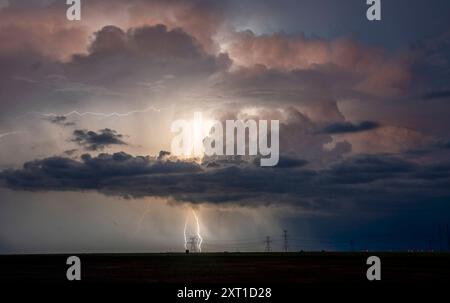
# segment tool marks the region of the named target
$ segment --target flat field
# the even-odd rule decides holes
[[[315,253],[302,252],[304,253],[212,253],[190,254],[165,253],[157,254],[76,254],[81,260],[82,282],[98,282],[102,283],[117,282],[137,283],[212,284],[255,284],[340,283],[367,283],[366,271],[369,266],[366,262],[368,256],[375,255],[381,258],[382,283],[431,282],[429,283],[450,281],[450,254],[436,253]],[[2,255],[0,259],[0,282],[66,282],[66,260],[69,255]]]

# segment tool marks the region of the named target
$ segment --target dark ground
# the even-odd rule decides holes
[[[367,283],[366,274],[367,267],[366,262],[368,256],[375,255],[381,258],[382,283],[430,282],[447,283],[450,279],[450,254],[426,253],[264,253],[203,253],[196,254],[78,254],[81,260],[82,282],[103,282],[174,283],[201,283],[228,284],[232,283],[275,284],[320,283]],[[66,282],[66,260],[69,255],[16,255],[14,256],[0,256],[0,283],[7,282]]]

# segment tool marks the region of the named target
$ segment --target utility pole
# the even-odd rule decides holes
[[[271,241],[269,236],[267,236],[265,241],[264,242],[266,246],[265,247],[265,252],[270,252],[273,250],[271,249],[271,245],[272,239]]]
[[[284,252],[288,252],[288,239],[287,230],[284,230],[283,233],[283,238],[284,242],[283,247]]]

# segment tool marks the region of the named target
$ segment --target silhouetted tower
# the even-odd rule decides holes
[[[265,246],[265,252],[270,252],[272,251],[271,247],[272,239],[271,241],[269,236],[267,236],[265,242],[264,240]]]
[[[287,230],[284,230],[283,233],[283,250],[284,252],[288,252],[288,239]]]

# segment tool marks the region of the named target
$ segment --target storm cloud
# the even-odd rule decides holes
[[[128,144],[123,141],[123,135],[118,133],[114,130],[113,130],[107,128],[100,130],[97,132],[85,130],[75,130],[73,133],[73,137],[71,141],[76,143],[86,148],[86,149],[95,151],[104,149],[106,147],[113,145],[124,145]]]
[[[55,124],[63,126],[73,126],[76,124],[73,122],[68,121],[67,117],[65,116],[51,116],[53,117],[49,117],[47,120],[52,123]]]
[[[282,167],[261,168],[251,163],[242,162],[237,165],[211,166],[185,161],[160,160],[152,157],[132,156],[123,152],[114,154],[101,154],[95,158],[87,154],[81,156],[81,161],[60,157],[52,157],[25,163],[22,169],[2,171],[0,177],[6,187],[17,190],[36,191],[79,191],[94,190],[105,194],[136,198],[153,196],[170,198],[180,202],[219,204],[238,204],[248,206],[286,204],[303,209],[323,212],[344,208],[401,208],[407,203],[419,203],[450,198],[450,190],[447,185],[450,180],[450,165],[422,165],[390,156],[360,156],[350,158],[324,169],[312,169],[307,167],[304,161],[287,160]]]
[[[277,214],[281,209],[289,209],[289,218],[273,219],[293,234],[308,231],[319,233],[325,229],[318,217],[328,217],[330,234],[338,230],[336,218],[340,218],[351,234],[329,236],[346,242],[362,231],[370,218],[384,222],[373,222],[372,230],[398,231],[398,239],[412,233],[418,247],[428,245],[429,235],[420,240],[409,227],[448,221],[448,201],[450,197],[449,126],[450,19],[444,13],[450,4],[432,5],[420,0],[402,0],[383,2],[383,11],[396,18],[385,18],[375,26],[365,19],[365,1],[309,1],[102,0],[82,1],[82,21],[73,23],[66,20],[66,1],[40,0],[0,0],[0,181],[1,247],[15,252],[28,252],[40,245],[48,253],[58,246],[57,235],[81,250],[104,246],[107,241],[100,226],[111,219],[132,226],[144,211],[129,205],[158,202],[165,205],[164,214],[149,215],[175,231],[172,237],[177,244],[184,222],[180,209],[212,209],[244,212],[241,226],[231,220],[219,226],[212,218],[208,227],[216,226],[220,233],[235,228],[237,237],[253,228],[258,233],[266,233],[245,212]],[[171,154],[171,123],[178,119],[190,120],[200,111],[204,120],[280,120],[280,161],[275,168],[261,168],[256,157],[205,157],[201,159],[178,159]],[[141,243],[145,251],[154,244],[154,237],[170,238],[148,219],[153,235],[146,230]],[[104,225],[113,239],[123,232],[126,244],[130,236],[121,225]],[[99,231],[91,247],[80,240],[91,230]],[[63,234],[60,228],[65,225],[80,232]],[[408,226],[402,232],[388,220]],[[367,242],[380,243],[376,238],[364,235]],[[308,211],[328,214],[324,216],[308,215]],[[126,216],[122,209],[139,216]],[[60,216],[64,209],[71,219]],[[289,221],[301,224],[290,228]],[[91,216],[91,224],[86,223],[87,214]],[[423,22],[417,22],[418,12]]]

